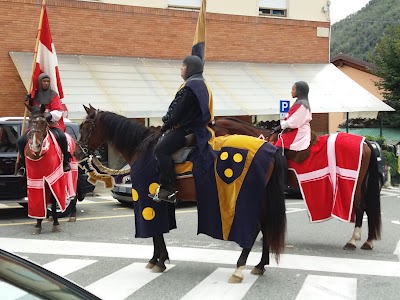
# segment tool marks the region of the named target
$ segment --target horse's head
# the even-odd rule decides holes
[[[99,148],[105,142],[102,138],[101,131],[96,129],[96,127],[99,127],[97,123],[98,119],[97,116],[100,111],[96,109],[89,104],[89,107],[83,106],[87,114],[85,119],[80,126],[79,131],[79,135],[77,141],[78,146],[75,150],[74,154],[78,161],[81,161],[93,154],[95,150]]]
[[[26,105],[27,108],[30,112],[29,123],[28,140],[28,144],[30,149],[33,153],[37,155],[40,151],[42,147],[43,142],[47,135],[48,124],[44,115],[45,105],[36,106],[32,106]]]

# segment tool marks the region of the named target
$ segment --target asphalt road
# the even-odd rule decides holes
[[[234,285],[226,283],[233,271],[241,249],[234,243],[215,240],[203,235],[196,235],[197,217],[196,205],[190,204],[181,205],[176,212],[178,228],[165,236],[171,261],[166,272],[160,275],[151,273],[144,266],[152,255],[151,239],[135,239],[133,209],[122,205],[111,197],[109,191],[97,186],[94,194],[78,204],[78,219],[75,224],[62,219],[62,233],[51,233],[51,223],[44,222],[42,235],[32,237],[31,232],[35,222],[26,216],[26,211],[18,206],[0,208],[0,246],[36,262],[72,280],[105,299],[252,299],[361,299],[365,300],[380,299],[399,299],[400,291],[400,198],[400,188],[384,189],[381,195],[383,234],[382,240],[375,242],[375,248],[371,251],[359,250],[345,251],[341,248],[352,236],[353,225],[335,220],[310,225],[303,200],[291,199],[286,200],[288,223],[286,250],[278,266],[273,260],[264,275],[259,277],[249,274],[250,269],[260,260],[261,243],[258,239],[249,260],[244,280],[241,284]],[[367,236],[367,227],[364,221],[363,235],[359,247]]]

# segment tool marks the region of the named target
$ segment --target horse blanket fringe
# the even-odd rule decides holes
[[[353,202],[361,164],[363,142],[365,138],[360,136],[344,133],[338,133],[330,135],[320,136],[317,143],[311,147],[310,156],[301,164],[292,161],[288,161],[288,168],[294,171],[297,177],[302,195],[303,195],[311,222],[315,222],[324,221],[334,217],[347,222],[354,222]]]
[[[47,204],[50,199],[50,192],[52,192],[61,210],[65,212],[66,204],[66,178],[63,171],[61,156],[61,151],[55,138],[51,132],[49,131],[43,142],[39,160],[34,160],[25,155],[26,159],[28,206],[28,216],[33,218],[42,219],[46,218]],[[25,148],[25,154],[30,150],[28,144]]]
[[[71,199],[75,197],[76,195],[77,190],[78,174],[78,163],[75,157],[73,155],[70,161],[70,163],[71,171],[67,172],[65,172],[66,181],[67,185],[67,199]],[[65,133],[65,134],[67,138],[68,148],[68,152],[70,153],[74,153],[75,149],[75,143],[71,136],[69,134]]]

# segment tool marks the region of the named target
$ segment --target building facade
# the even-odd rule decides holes
[[[201,0],[126,0],[94,1],[48,0],[46,4],[53,40],[58,54],[109,56],[166,59],[175,59],[180,60],[190,53]],[[272,64],[308,64],[329,63],[329,31],[330,25],[326,2],[321,0],[312,1],[280,0],[246,0],[207,0],[207,15],[206,60],[217,62],[246,62]],[[40,13],[41,1],[36,0],[0,0],[0,22],[4,38],[0,42],[0,71],[1,75],[0,92],[3,102],[0,116],[18,116],[23,114],[23,98],[26,90],[10,56],[9,52],[33,52]],[[328,114],[314,117],[313,128],[319,132],[328,132]],[[82,98],[82,104],[87,104],[86,100]]]

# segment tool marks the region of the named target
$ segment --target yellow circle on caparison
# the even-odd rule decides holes
[[[233,175],[233,170],[229,168],[227,168],[226,170],[225,168],[224,174],[227,178],[231,178]]]
[[[236,163],[240,163],[243,159],[243,157],[240,153],[236,153],[233,157],[233,159]]]
[[[155,212],[154,209],[150,207],[147,207],[143,209],[142,214],[143,218],[148,221],[152,220],[152,218],[153,220],[155,216]]]
[[[221,161],[222,160],[226,160],[227,159],[229,155],[228,152],[224,151],[226,152],[221,153],[220,156]]]
[[[150,184],[149,187],[149,193],[151,194],[155,194],[156,192],[156,190],[159,186],[159,184],[155,182],[154,182]]]
[[[139,198],[138,192],[136,191],[137,190],[132,188],[132,193],[131,191],[133,201],[137,201]]]

